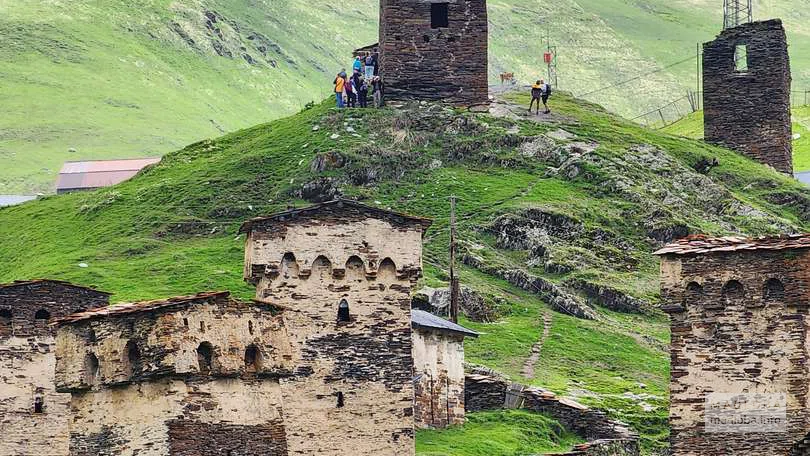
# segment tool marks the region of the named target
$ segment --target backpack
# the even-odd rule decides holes
[[[552,92],[552,86],[550,84],[546,84],[546,96],[551,96]]]
[[[365,62],[366,65],[370,66],[374,65],[374,60],[372,56],[367,56]]]

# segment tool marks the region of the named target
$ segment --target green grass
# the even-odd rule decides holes
[[[794,172],[810,171],[810,107],[805,106],[792,108],[793,126],[793,133],[801,136],[797,139],[794,139],[793,146]],[[672,134],[695,139],[703,139],[703,111],[697,111],[666,127],[662,131]]]
[[[449,195],[459,196],[459,239],[464,253],[482,258],[490,267],[523,268],[557,283],[575,278],[608,285],[655,305],[658,300],[658,264],[648,230],[684,223],[694,232],[763,234],[809,229],[810,217],[803,208],[810,192],[793,180],[732,152],[692,140],[641,128],[598,107],[558,92],[553,107],[561,117],[560,125],[539,124],[524,118],[495,118],[487,114],[454,113],[432,107],[407,106],[401,109],[335,111],[330,100],[290,117],[187,146],[121,185],[92,192],[52,196],[0,211],[0,282],[37,277],[64,279],[114,292],[113,302],[164,297],[212,289],[230,289],[237,297],[250,298],[253,290],[241,280],[244,238],[236,233],[241,221],[285,208],[289,204],[304,205],[299,192],[305,183],[328,177],[342,193],[372,204],[430,217],[435,221],[425,239],[425,284],[446,284]],[[668,323],[660,314],[630,316],[599,309],[600,322],[589,322],[554,312],[552,331],[536,367],[536,379],[520,379],[520,369],[542,333],[541,313],[549,309],[541,299],[478,270],[465,266],[461,271],[462,282],[501,304],[503,317],[490,324],[463,322],[483,335],[466,343],[468,360],[495,368],[520,380],[568,395],[626,421],[641,433],[645,454],[666,445]],[[526,265],[528,251],[501,249],[486,228],[499,216],[518,215],[529,207],[567,215],[589,229],[623,240],[622,248],[562,242],[547,246],[554,256],[577,264],[569,274],[546,274],[541,267]],[[550,158],[524,156],[517,145],[559,127],[600,146],[579,162],[576,176],[558,173]],[[446,447],[426,448],[427,439],[475,452],[475,444],[463,443],[484,431],[473,426],[471,430],[419,435],[420,451],[448,451]],[[347,158],[345,167],[317,174],[309,166],[317,154],[337,152]],[[691,166],[708,156],[719,156],[721,163],[706,176],[695,173]],[[510,94],[505,98],[527,104],[526,94]],[[359,138],[345,131],[350,124]],[[780,206],[785,197],[795,202]]]
[[[567,451],[575,444],[582,443],[583,439],[565,430],[554,420],[546,416],[525,411],[511,410],[473,413],[467,415],[468,421],[464,425],[441,431],[431,430],[422,430],[417,432],[417,456],[523,456],[535,454],[560,453]]]
[[[337,12],[329,1],[292,2],[209,0],[139,2],[74,0],[69,2],[0,0],[0,58],[4,63],[0,71],[0,103],[3,107],[0,125],[0,193],[53,193],[56,174],[65,160],[160,156],[191,142],[229,132],[294,113],[308,101],[323,99],[330,91],[331,74],[348,65],[351,49],[377,41],[378,1],[361,0]],[[582,94],[654,70],[695,54],[695,43],[709,40],[720,30],[722,16],[716,0],[694,0],[631,2],[620,0],[560,0],[555,2],[490,0],[490,79],[493,83],[501,71],[514,72],[520,81],[532,81],[546,74],[540,60],[548,33],[559,52],[559,88]],[[631,118],[680,97],[695,84],[694,60],[654,74],[632,84],[595,92],[589,98]],[[788,28],[795,90],[810,88],[810,75],[805,69],[810,59],[810,31],[802,14],[809,1],[758,4],[756,18],[783,17]],[[216,11],[223,41],[206,29],[204,11]],[[263,57],[257,49],[256,32],[272,41]],[[233,57],[219,56],[211,43],[221,41]],[[174,30],[177,26],[195,42],[191,46]],[[252,66],[240,55],[245,52],[261,63]]]

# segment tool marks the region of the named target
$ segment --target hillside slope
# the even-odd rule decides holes
[[[0,0],[0,59],[0,100],[5,112],[0,118],[0,194],[52,192],[55,175],[64,160],[162,155],[192,141],[215,136],[295,112],[309,101],[323,99],[330,91],[331,74],[347,64],[351,49],[377,40],[377,1],[360,0],[338,10],[327,0],[298,1],[286,0],[192,0],[188,1],[152,0],[142,2],[73,0],[68,2]],[[547,34],[559,50],[560,87],[575,93],[589,92],[694,56],[696,43],[710,39],[718,32],[723,18],[716,0],[649,0],[629,3],[623,0],[559,0],[554,2],[503,0],[489,0],[491,31],[491,82],[501,70],[513,72],[524,82],[544,75],[542,59]],[[594,92],[589,98],[631,118],[678,97],[695,84],[693,59],[630,84]],[[757,18],[784,17],[790,34],[795,84],[800,90],[810,86],[806,62],[810,61],[810,34],[803,15],[810,0],[757,3]]]
[[[482,295],[494,314],[490,323],[464,321],[483,335],[467,344],[468,361],[494,368],[525,382],[571,395],[629,422],[642,433],[646,452],[665,445],[669,332],[665,317],[654,310],[658,297],[658,262],[651,254],[663,241],[692,232],[763,234],[810,228],[810,190],[779,174],[731,152],[641,128],[588,103],[558,94],[554,117],[527,117],[523,111],[524,94],[506,94],[488,114],[463,113],[438,105],[408,105],[396,108],[334,112],[329,101],[293,116],[186,147],[122,185],[93,192],[49,197],[0,212],[0,282],[42,276],[69,280],[115,292],[114,300],[146,299],[210,289],[229,289],[248,299],[252,290],[241,280],[244,238],[236,234],[242,220],[283,208],[343,196],[436,219],[425,240],[425,285],[437,286],[446,283],[449,195],[459,196],[459,234],[463,252],[462,282]],[[694,171],[702,161],[718,157],[720,164],[705,175]],[[544,341],[540,357],[530,358],[533,344]]]

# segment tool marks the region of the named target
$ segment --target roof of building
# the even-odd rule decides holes
[[[425,311],[413,309],[411,313],[411,317],[412,327],[430,330],[434,330],[453,333],[471,337],[478,337],[479,333],[468,329]]]
[[[77,313],[53,320],[54,323],[60,326],[86,320],[105,317],[126,315],[134,313],[147,312],[169,307],[182,306],[217,298],[225,298],[231,295],[229,291],[219,291],[217,292],[205,292],[194,295],[174,297],[166,299],[120,304],[88,310],[88,311]]]
[[[17,287],[31,285],[45,283],[52,283],[74,288],[86,290],[106,295],[112,295],[112,293],[102,291],[89,287],[74,284],[66,281],[51,279],[33,279],[29,280],[20,280],[4,284],[0,283],[0,289],[3,289]]]
[[[65,162],[59,174],[57,182],[57,190],[90,189],[114,185],[132,177],[145,167],[160,162],[160,157],[144,158],[111,160],[81,161]]]
[[[0,195],[0,207],[11,206],[17,205],[29,201],[36,199],[36,196],[30,195]]]
[[[425,232],[432,223],[432,220],[425,218],[396,212],[359,203],[355,201],[343,199],[339,199],[298,209],[291,209],[271,215],[254,218],[243,223],[240,228],[240,233],[251,232],[255,224],[263,222],[285,222],[299,218],[324,214],[325,215],[344,212],[348,213],[352,211],[366,214],[368,216],[382,219],[390,221],[396,224],[402,224],[407,222],[420,224]]]
[[[359,56],[366,53],[367,52],[371,52],[379,48],[379,42],[377,42],[372,44],[364,46],[353,51],[353,56]]]
[[[691,236],[672,243],[657,251],[654,255],[691,255],[718,252],[748,251],[759,250],[781,250],[810,248],[810,234],[802,234],[800,235],[788,235],[773,237],[748,238],[739,236],[717,237],[710,237],[701,235]]]

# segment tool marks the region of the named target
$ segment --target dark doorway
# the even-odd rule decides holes
[[[435,29],[440,28],[445,28],[449,27],[449,3],[431,3],[431,27]]]

